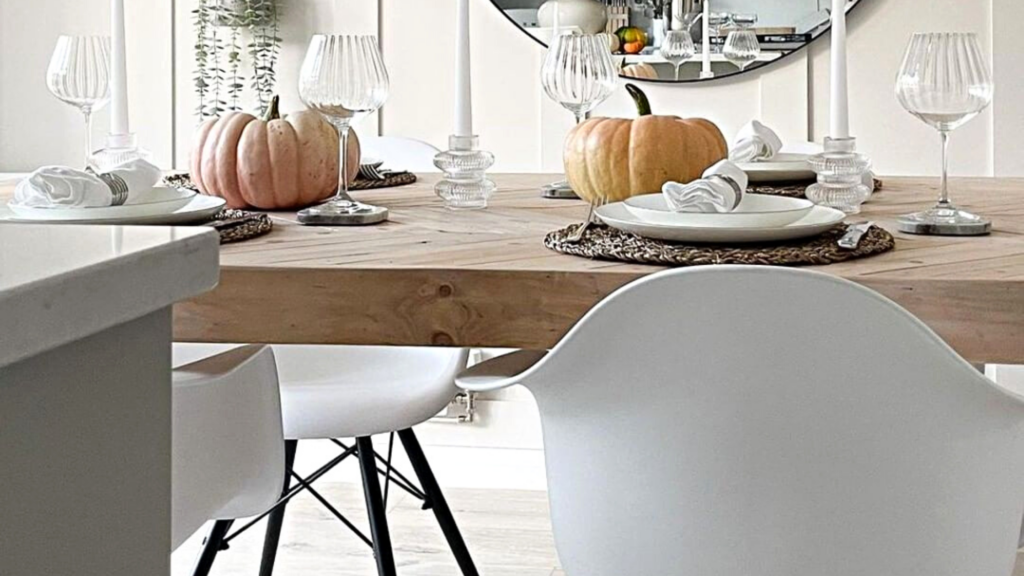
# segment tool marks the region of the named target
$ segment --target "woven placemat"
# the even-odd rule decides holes
[[[815,181],[811,180],[809,181],[769,183],[759,184],[752,183],[748,187],[747,192],[754,193],[800,198],[805,198],[806,188]],[[883,181],[875,177],[873,193],[877,193],[883,189]]]
[[[350,186],[350,190],[354,190],[358,191],[363,190],[386,188],[408,185],[416,182],[417,178],[415,174],[408,172],[384,173],[385,178],[382,180],[369,180],[359,177]],[[194,185],[189,174],[176,174],[164,177],[164,179],[169,185],[184,188],[198,192],[198,188]]]
[[[581,224],[575,224],[547,234],[544,241],[545,247],[560,253],[595,259],[678,267],[717,264],[743,264],[793,266],[830,264],[864,257],[892,250],[895,246],[894,238],[888,231],[876,226],[871,228],[855,251],[838,248],[837,242],[848,227],[844,223],[816,237],[769,244],[683,244],[645,238],[603,225],[592,224],[578,243],[567,240]]]
[[[392,173],[383,173],[384,180],[371,180],[358,177],[354,182],[350,184],[350,190],[365,190],[387,188],[402,186],[414,183],[417,181],[416,175],[409,172],[396,172]]]
[[[273,230],[273,221],[267,214],[242,210],[230,209],[224,209],[207,222],[203,222],[198,225],[210,226],[216,229],[220,236],[220,243],[225,244],[247,240],[267,234]]]

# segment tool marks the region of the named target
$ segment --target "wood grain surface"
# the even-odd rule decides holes
[[[487,211],[448,212],[432,191],[436,177],[426,176],[413,186],[356,193],[357,199],[390,207],[391,222],[367,228],[316,228],[297,225],[292,213],[275,213],[275,231],[261,238],[222,247],[222,280],[217,290],[175,308],[175,338],[184,341],[417,345],[546,348],[554,344],[591,306],[618,287],[662,268],[583,259],[551,252],[541,244],[545,233],[583,219],[586,210],[583,202],[542,199],[538,187],[557,178],[553,175],[510,174],[493,176],[499,187]],[[884,178],[885,186],[853,220],[871,219],[894,233],[898,248],[884,255],[814,269],[841,276],[880,291],[923,319],[965,357],[974,362],[1024,363],[1024,179],[954,179],[952,196],[965,207],[993,218],[994,234],[972,238],[910,236],[895,232],[895,216],[931,205],[937,196],[937,178]]]

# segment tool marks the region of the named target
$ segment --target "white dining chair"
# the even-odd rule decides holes
[[[380,576],[395,576],[396,568],[384,506],[390,486],[406,491],[424,502],[424,509],[431,509],[464,576],[479,575],[448,505],[412,428],[440,413],[459,391],[454,384],[455,375],[466,367],[469,351],[463,349],[349,346],[273,346],[280,382],[285,445],[285,479],[279,502],[232,532],[230,520],[216,522],[204,544],[203,561],[197,567],[193,576],[207,576],[217,554],[225,544],[264,518],[268,517],[260,574],[270,576],[274,569],[287,503],[304,490],[313,496],[357,536],[372,547]],[[313,486],[316,480],[353,455],[359,462],[371,532],[367,536]],[[338,445],[340,453],[305,478],[292,470],[299,440],[328,439]],[[392,436],[396,434],[405,450],[419,486],[391,465]],[[178,362],[222,351],[231,345],[175,345],[175,356]],[[390,438],[386,457],[374,450],[372,435],[387,434]],[[341,441],[353,437],[354,444]],[[384,477],[383,489],[378,476]]]
[[[542,420],[552,520],[558,552],[567,576],[756,574],[760,576],[948,575],[1007,576],[1013,569],[1024,498],[1024,401],[987,380],[909,312],[867,288],[820,273],[775,268],[722,266],[670,271],[648,276],[619,290],[592,309],[549,353],[521,352],[476,365],[456,380],[463,389],[484,391],[522,383],[536,396]]]
[[[279,387],[273,352],[268,347],[244,346],[174,369],[172,380],[172,551],[209,520],[222,520],[229,525],[231,519],[256,515],[273,506],[281,494],[284,476],[284,444]]]
[[[440,171],[433,163],[433,158],[440,150],[436,147],[426,142],[411,138],[391,136],[367,136],[360,138],[363,159],[370,158],[375,158],[383,161],[385,168],[397,170],[405,170],[418,173],[433,173]]]

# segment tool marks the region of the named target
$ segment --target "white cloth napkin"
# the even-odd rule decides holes
[[[757,120],[753,120],[743,127],[736,136],[729,157],[731,161],[739,163],[763,161],[770,160],[781,151],[783,144],[781,138],[772,130]]]
[[[12,204],[27,207],[57,207],[61,208],[102,207],[111,206],[114,198],[111,188],[94,173],[60,166],[49,166],[38,169],[16,186]],[[127,162],[110,171],[110,173],[122,178],[128,186],[128,200],[124,203],[129,204],[151,190],[161,177],[161,172],[158,167],[143,159],[136,159]]]
[[[732,211],[738,206],[748,185],[748,178],[745,172],[730,160],[722,160],[705,171],[701,179],[685,184],[670,182],[663,185],[662,192],[670,209],[677,212],[722,213]]]

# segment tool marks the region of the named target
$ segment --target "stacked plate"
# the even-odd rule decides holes
[[[791,240],[818,235],[833,227],[844,219],[845,214],[837,210],[815,205],[809,200],[756,194],[747,194],[734,211],[726,213],[683,213],[671,211],[663,194],[648,194],[600,207],[595,211],[599,218],[609,226],[644,237],[677,242],[712,243],[747,243]]]
[[[768,184],[772,183],[812,181],[817,178],[808,161],[809,154],[787,153],[781,153],[776,155],[769,161],[738,163],[738,167],[747,173],[750,182]]]
[[[189,224],[209,220],[225,207],[225,199],[197,194],[191,191],[172,187],[158,186],[147,192],[133,195],[126,204],[119,206],[97,207],[30,207],[8,204],[9,212],[1,218],[8,221],[78,224],[153,225]]]

